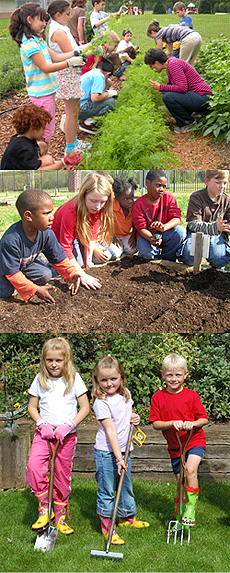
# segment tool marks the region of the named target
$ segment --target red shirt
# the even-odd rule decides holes
[[[174,394],[169,393],[166,388],[157,392],[152,395],[149,419],[150,422],[159,421],[181,420],[186,421],[193,421],[202,418],[208,418],[208,415],[197,392],[187,388],[184,386],[181,392]],[[162,431],[162,432],[168,444],[168,449],[171,460],[180,456],[180,450],[176,435],[176,429],[172,428]],[[202,428],[194,428],[192,436],[186,449],[187,450],[195,446],[206,447],[206,439],[204,431]],[[183,448],[187,440],[188,432],[183,430],[178,432]]]
[[[77,211],[76,204],[77,200],[75,196],[74,198],[69,201],[58,208],[54,215],[54,219],[52,224],[52,228],[59,242],[63,247],[68,258],[70,259],[74,258],[73,249],[73,244],[74,240],[78,237],[77,226]],[[99,226],[99,212],[94,215],[89,215],[88,221],[92,230],[92,240],[96,238]]]
[[[161,197],[154,204],[150,204],[147,200],[146,195],[144,195],[136,200],[132,208],[133,224],[138,231],[137,238],[140,234],[140,230],[147,229],[153,234],[157,231],[153,228],[154,229],[149,229],[150,224],[154,221],[159,221],[165,224],[170,220],[174,218],[181,218],[181,212],[177,205],[176,200],[171,193],[165,191]]]
[[[170,57],[168,61],[168,66],[167,73],[168,75],[167,84],[159,84],[159,91],[162,92],[170,91],[182,93],[193,92],[200,95],[212,95],[212,91],[211,88],[204,80],[194,68],[194,67],[183,60],[174,57]]]

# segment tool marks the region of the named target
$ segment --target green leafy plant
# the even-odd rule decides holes
[[[205,136],[213,134],[218,142],[225,140],[228,142],[230,141],[230,44],[222,35],[217,39],[213,40],[200,50],[199,55],[199,61],[196,65],[196,69],[204,79],[212,88],[213,95],[209,104],[210,112],[205,116],[201,122],[202,133]]]

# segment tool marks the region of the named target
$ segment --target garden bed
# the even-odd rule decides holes
[[[18,294],[0,301],[0,332],[76,332],[80,333],[133,332],[168,332],[187,333],[204,332],[221,333],[229,331],[230,313],[229,291],[230,275],[210,268],[196,275],[189,270],[181,272],[184,266],[179,264],[174,268],[167,268],[156,262],[141,260],[135,256],[133,259],[125,258],[121,261],[90,269],[90,274],[98,278],[103,286],[98,291],[88,290],[80,286],[76,297],[71,296],[66,282],[62,279],[54,279],[55,290],[52,294],[56,302],[55,306],[44,302],[34,296],[27,306]]]

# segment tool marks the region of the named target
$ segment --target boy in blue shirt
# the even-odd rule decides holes
[[[22,219],[11,225],[3,235],[0,241],[0,298],[6,298],[12,295],[15,288],[25,301],[29,301],[34,294],[46,302],[56,303],[49,291],[53,286],[45,286],[47,282],[59,274],[70,283],[71,294],[76,294],[80,283],[80,277],[75,267],[70,262],[51,228],[53,220],[53,203],[50,197],[46,192],[33,189],[28,189],[20,194],[16,202],[16,206]],[[51,265],[49,266],[38,256],[43,253]]]
[[[184,3],[179,1],[174,4],[173,9],[175,14],[180,17],[180,20],[179,25],[185,27],[189,27],[187,28],[193,29],[193,25],[191,16],[186,13],[186,8],[184,4]],[[179,58],[180,56],[180,43],[176,41],[173,45],[173,50],[172,55],[175,57]]]
[[[186,13],[186,8],[184,4],[184,3],[179,1],[174,4],[173,9],[175,14],[180,17],[180,20],[179,25],[185,27],[189,27],[187,28],[193,29],[193,25],[191,16],[190,15]]]
[[[82,75],[81,86],[84,93],[80,101],[79,124],[81,130],[84,131],[90,127],[85,125],[83,121],[94,116],[102,116],[109,111],[115,109],[115,102],[114,97],[118,96],[115,89],[106,89],[106,81],[114,73],[114,67],[112,62],[109,59],[103,58],[98,62],[97,67]]]

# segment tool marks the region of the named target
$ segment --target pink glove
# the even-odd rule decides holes
[[[41,436],[42,439],[52,440],[55,436],[54,435],[54,429],[52,425],[46,422],[44,422],[39,425],[39,429]]]
[[[72,428],[76,427],[76,424],[73,422],[71,422],[71,425],[67,423],[61,424],[57,426],[54,432],[54,435],[57,440],[60,440],[61,443],[63,443],[64,438],[68,435]]]
[[[62,160],[64,164],[68,169],[69,165],[71,167],[73,167],[79,164],[82,160],[82,155],[80,151],[79,150],[77,151],[71,151],[68,155],[64,156],[64,160],[63,158]]]

